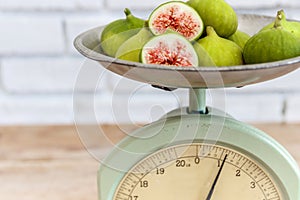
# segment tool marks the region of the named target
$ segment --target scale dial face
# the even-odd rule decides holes
[[[222,199],[239,200],[279,200],[288,199],[284,193],[280,189],[280,183],[267,167],[254,157],[233,148],[222,145],[216,145],[200,143],[194,143],[190,144],[180,144],[162,149],[148,156],[135,165],[123,178],[118,187],[114,195],[114,200],[180,200],[184,199],[195,200],[218,200]]]

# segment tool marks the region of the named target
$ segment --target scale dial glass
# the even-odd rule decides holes
[[[184,199],[195,200],[215,200],[219,199],[244,200],[279,200],[288,199],[280,189],[280,184],[269,168],[263,165],[261,161],[250,155],[225,146],[199,143],[194,143],[190,144],[180,144],[162,149],[148,156],[136,164],[122,179],[114,195],[114,200],[180,200]]]

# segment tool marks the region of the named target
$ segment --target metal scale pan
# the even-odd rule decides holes
[[[104,67],[111,71],[127,78],[142,82],[165,87],[176,88],[209,88],[232,87],[241,87],[247,85],[261,82],[276,78],[295,70],[300,66],[300,56],[290,59],[274,62],[250,65],[246,65],[223,67],[191,67],[187,68],[156,65],[147,65],[140,63],[130,62],[113,58],[105,55],[101,50],[99,41],[101,33],[104,27],[98,27],[81,34],[74,40],[74,45],[78,51],[86,57],[99,62]],[[244,14],[239,16],[239,30],[243,31],[251,35],[255,34],[258,30],[275,19],[271,17],[256,15]]]
[[[260,199],[289,200],[300,200],[300,177],[299,166],[288,152],[273,139],[263,132],[242,122],[236,120],[227,115],[219,115],[205,110],[205,88],[240,87],[273,79],[288,73],[300,67],[300,57],[274,62],[251,65],[247,65],[223,67],[205,67],[201,66],[191,68],[150,65],[125,61],[106,56],[101,50],[99,38],[104,27],[98,27],[79,35],[74,42],[76,49],[87,58],[97,61],[108,70],[127,78],[154,85],[169,88],[190,88],[190,105],[187,113],[178,112],[177,115],[170,115],[136,130],[129,136],[124,138],[111,152],[104,160],[98,172],[98,182],[99,200],[113,200],[184,199],[188,196],[190,200],[199,199],[210,199],[214,194],[213,199],[249,200]],[[254,15],[239,15],[239,29],[251,35],[255,34],[261,28],[275,19],[270,17]],[[219,185],[214,188],[218,180]]]

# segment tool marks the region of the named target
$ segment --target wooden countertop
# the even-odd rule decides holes
[[[0,127],[0,200],[33,200],[37,199],[41,200],[97,200],[97,185],[96,174],[99,164],[84,148],[79,139],[75,126],[53,126],[27,127],[15,126],[13,127]],[[256,127],[268,133],[286,147],[300,165],[300,124],[255,124]],[[116,126],[107,126],[101,126],[106,132],[111,133],[112,140],[117,141],[124,137]],[[127,129],[134,129],[128,125]]]

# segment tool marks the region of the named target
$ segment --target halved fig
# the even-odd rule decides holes
[[[171,29],[178,33],[182,35],[190,41],[198,39],[201,35],[203,31],[204,27],[203,22],[200,16],[195,9],[183,2],[176,1],[172,1],[160,5],[152,12],[149,18],[149,27],[154,35],[159,35],[165,33],[166,29]]]
[[[147,42],[144,46],[142,50],[141,57],[142,63],[147,64],[153,64],[173,66],[180,66],[185,67],[198,66],[198,57],[196,52],[192,45],[186,38],[182,36],[177,33],[166,33],[161,35],[154,37]]]

